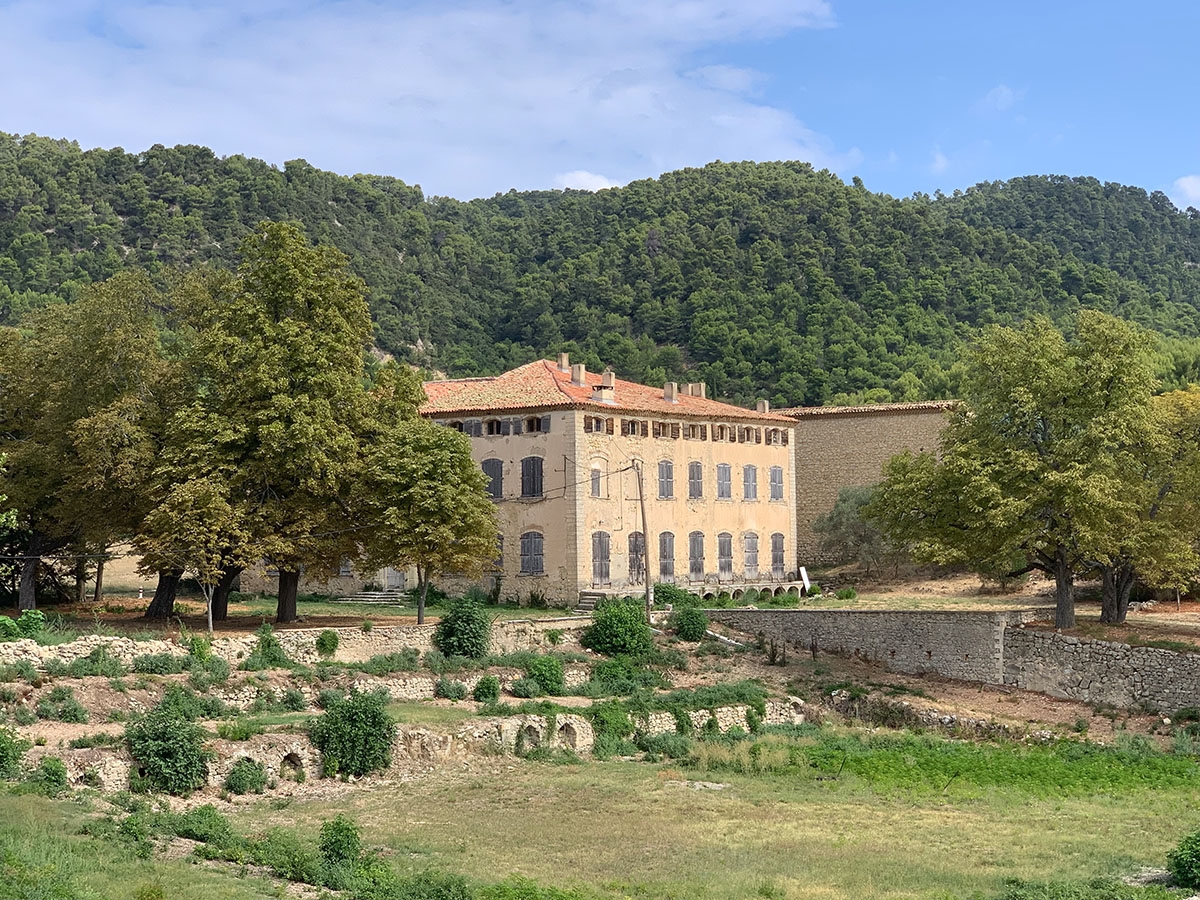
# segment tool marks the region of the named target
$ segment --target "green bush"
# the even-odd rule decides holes
[[[272,668],[291,668],[293,664],[284,651],[270,623],[264,621],[256,631],[257,641],[256,649],[248,656],[241,666],[244,671],[259,671]]]
[[[692,747],[692,741],[688,736],[675,732],[648,736],[640,736],[635,742],[637,747],[653,758],[685,759],[690,755]]]
[[[158,790],[177,795],[186,795],[202,786],[206,781],[210,754],[204,747],[204,732],[199,726],[180,716],[173,709],[160,705],[126,727],[125,733],[128,749],[140,768],[131,779],[133,788]]]
[[[646,621],[643,608],[632,604],[620,603],[606,606],[594,613],[592,624],[582,633],[580,641],[583,646],[609,656],[621,655],[640,656],[645,654],[653,647],[652,633]]]
[[[65,676],[76,678],[92,676],[119,677],[126,674],[126,667],[117,659],[109,655],[107,648],[103,646],[95,647],[87,656],[65,664],[58,660],[52,659],[46,662],[47,673],[54,676]]]
[[[557,656],[545,655],[534,658],[526,669],[528,677],[538,683],[543,692],[552,696],[559,696],[565,692],[565,674],[562,660]]]
[[[228,774],[224,783],[225,788],[233,794],[242,795],[249,793],[262,794],[267,784],[267,774],[263,764],[248,757],[241,757],[235,763]]]
[[[687,607],[697,607],[703,604],[702,598],[698,595],[675,585],[666,583],[655,584],[653,591],[653,596],[656,604],[669,604],[676,609]]]
[[[38,768],[29,776],[29,783],[39,791],[49,797],[55,797],[69,788],[69,783],[65,764],[61,758],[54,756],[47,756],[42,758]]]
[[[175,717],[190,721],[206,718],[219,718],[231,714],[231,709],[218,698],[200,695],[189,689],[177,684],[171,684],[167,688],[157,707]]]
[[[523,677],[512,682],[509,686],[509,691],[513,696],[524,699],[535,698],[541,696],[544,692],[539,682],[532,678],[528,677]]]
[[[244,741],[250,738],[264,733],[265,729],[261,724],[247,719],[237,718],[230,722],[222,723],[217,726],[217,735],[222,739],[232,741]]]
[[[46,618],[43,612],[39,610],[24,610],[17,620],[17,626],[21,636],[25,638],[35,639],[46,627]]]
[[[284,879],[310,884],[319,884],[321,880],[321,862],[316,852],[306,845],[292,831],[282,828],[273,828],[261,840],[253,843],[251,849],[251,859],[257,864],[271,869],[273,873]]]
[[[166,653],[146,654],[135,657],[132,662],[132,669],[135,673],[167,675],[172,674],[179,674],[189,669],[192,663],[192,657]]]
[[[333,657],[337,650],[339,645],[339,637],[336,631],[326,629],[321,632],[316,639],[315,646],[316,651],[321,658],[326,659]]]
[[[39,699],[35,708],[39,718],[72,723],[84,723],[88,721],[88,712],[75,698],[72,688],[61,685],[57,685]]]
[[[463,682],[455,680],[444,678],[439,678],[435,684],[434,693],[435,697],[457,701],[463,700],[467,697],[468,691],[467,687]]]
[[[835,595],[836,599],[841,600],[853,600],[857,598],[857,591],[852,587],[847,587],[836,590]]]
[[[1191,889],[1200,888],[1200,831],[1195,831],[1185,836],[1174,849],[1167,853],[1167,868],[1175,882],[1180,886]]]
[[[669,684],[660,672],[644,664],[640,661],[626,656],[617,656],[597,663],[592,670],[591,680],[579,690],[584,696],[598,697],[633,694],[640,690],[665,688]]]
[[[472,692],[472,699],[477,702],[486,703],[494,703],[498,701],[500,694],[500,683],[497,677],[489,674],[481,677],[477,682]]]
[[[364,662],[346,666],[371,675],[382,676],[395,672],[407,672],[416,671],[420,666],[419,652],[414,648],[406,648],[396,653],[375,655]]]
[[[8,780],[16,778],[20,773],[20,762],[25,752],[31,744],[21,738],[11,728],[0,726],[0,779]]]
[[[673,612],[670,618],[670,625],[681,640],[692,642],[698,642],[704,639],[709,625],[708,617],[701,609],[690,607]]]
[[[820,585],[816,583],[811,583],[807,593],[809,597],[816,597],[822,595],[822,589]]]
[[[304,710],[307,706],[307,701],[304,694],[300,690],[293,688],[288,688],[283,694],[279,702],[285,710],[291,712],[299,712]]]
[[[213,845],[219,848],[236,846],[241,840],[234,831],[227,818],[220,813],[212,804],[206,804],[187,811],[174,818],[171,823],[171,829],[177,836]]]
[[[16,640],[22,637],[21,632],[15,620],[5,615],[0,614],[0,642]]]
[[[433,642],[436,648],[447,657],[461,656],[473,659],[480,659],[487,655],[489,645],[492,622],[491,616],[474,595],[463,597],[453,601],[435,628]]]
[[[217,656],[209,655],[205,657],[193,656],[189,671],[189,682],[197,691],[208,691],[213,685],[224,684],[228,679],[231,672],[229,663]]]
[[[359,826],[346,816],[339,814],[334,819],[323,822],[318,839],[318,850],[326,866],[331,867],[342,865],[351,867],[358,862],[362,852],[362,844]]]
[[[347,699],[333,701],[325,713],[314,721],[310,731],[311,738],[322,754],[324,771],[328,775],[342,774],[360,776],[376,770],[385,768],[390,764],[392,743],[395,737],[396,725],[385,709],[389,698],[384,690],[362,693],[352,689]]]

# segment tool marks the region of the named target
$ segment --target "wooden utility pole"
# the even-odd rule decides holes
[[[649,549],[650,543],[647,522],[645,495],[642,469],[640,461],[633,463],[637,483],[640,508],[643,540],[643,554],[645,593],[645,610],[647,625],[651,622],[652,592],[650,578],[650,564]]]

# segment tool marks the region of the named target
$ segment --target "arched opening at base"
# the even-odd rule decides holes
[[[279,765],[279,774],[281,779],[301,782],[305,780],[303,762],[298,753],[292,752],[284,756]]]
[[[562,724],[559,728],[557,735],[560,743],[573,750],[577,749],[578,743],[578,733],[576,729],[570,722]]]

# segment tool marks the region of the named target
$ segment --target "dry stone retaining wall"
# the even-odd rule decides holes
[[[1125,708],[1142,706],[1166,713],[1200,705],[1200,654],[1189,653],[1072,637],[1051,632],[1013,628],[1005,633],[1004,683],[1025,690],[1037,691],[1058,697]]]

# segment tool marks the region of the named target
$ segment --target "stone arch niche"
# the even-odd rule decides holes
[[[518,739],[526,749],[533,749],[541,746],[543,737],[542,732],[535,724],[527,723],[518,731]]]
[[[572,750],[578,749],[579,739],[579,735],[577,730],[571,722],[565,722],[558,727],[556,736],[558,743]]]

